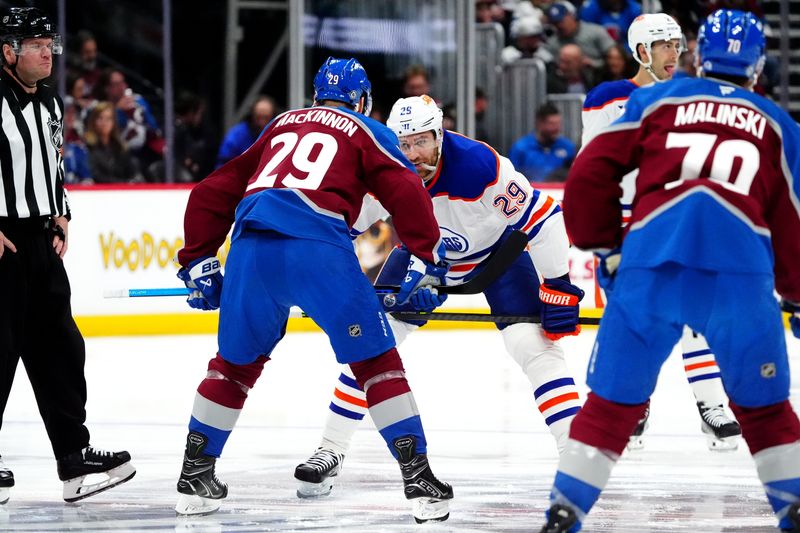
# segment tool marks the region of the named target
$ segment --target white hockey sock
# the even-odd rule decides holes
[[[336,384],[320,446],[344,455],[348,450],[354,434],[368,410],[366,396],[358,385],[352,372],[348,365],[341,365],[342,372]],[[398,345],[406,338],[409,333],[419,328],[389,317],[389,322]]]
[[[556,441],[559,453],[563,452],[567,442],[570,424],[581,404],[577,389],[565,363],[563,350],[555,343],[543,335],[540,326],[532,324],[515,324],[502,329],[502,335],[508,352],[521,367],[533,386],[536,403]]]
[[[713,354],[703,336],[694,332],[689,327],[684,327],[681,342],[684,366],[687,378],[697,401],[709,405],[723,405],[727,403],[727,398],[722,384],[720,371]]]

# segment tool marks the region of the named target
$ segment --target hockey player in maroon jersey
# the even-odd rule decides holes
[[[640,14],[628,28],[628,46],[634,58],[640,65],[635,78],[601,83],[588,93],[584,102],[582,116],[583,128],[582,143],[585,147],[599,133],[623,114],[626,103],[631,93],[639,87],[669,81],[672,77],[681,51],[682,31],[677,22],[666,13]],[[706,434],[709,449],[725,451],[737,449],[741,430],[738,423],[726,412],[724,405],[727,401],[721,381],[721,375],[713,354],[703,337],[685,326],[680,342],[686,375],[696,401],[701,420],[701,431]],[[638,171],[634,170],[622,178],[622,194],[623,224],[627,224]],[[648,410],[631,437],[628,450],[643,448],[643,434],[648,424]]]
[[[200,309],[220,309],[219,349],[196,393],[182,470],[178,483],[179,500],[175,510],[180,514],[203,514],[216,511],[227,494],[227,485],[215,477],[214,466],[248,396],[276,344],[283,337],[291,305],[300,306],[327,334],[339,362],[349,364],[360,386],[365,388],[373,420],[401,468],[407,499],[414,500],[416,521],[445,520],[449,516],[448,501],[454,496],[451,487],[435,478],[427,462],[425,432],[385,315],[368,280],[361,271],[350,240],[350,228],[358,216],[364,195],[370,191],[392,212],[398,233],[414,255],[396,300],[406,302],[421,285],[438,285],[447,271],[443,248],[429,197],[415,172],[396,147],[397,139],[389,129],[368,117],[372,91],[364,69],[355,59],[328,59],[314,78],[314,107],[289,111],[275,118],[251,148],[210,175],[192,190],[185,216],[185,246],[177,255],[183,267],[177,275],[193,290],[188,303]],[[224,284],[218,259],[214,256],[234,222],[234,228]]]
[[[783,323],[775,291],[784,299],[783,307],[792,312],[793,333],[799,336],[800,292],[800,152],[800,127],[776,104],[751,92],[765,60],[763,24],[750,13],[721,9],[707,18],[698,35],[698,79],[686,78],[637,90],[630,96],[624,116],[595,138],[579,155],[566,183],[564,209],[567,229],[576,246],[599,253],[607,286],[613,291],[588,365],[587,382],[592,392],[571,425],[567,451],[562,455],[552,490],[548,520],[541,533],[578,532],[606,484],[655,387],[659,372],[686,324],[704,335],[717,358],[724,385],[781,530],[800,533],[800,422],[788,399],[790,379]],[[625,173],[639,167],[631,219],[626,233],[621,229],[620,182]],[[607,260],[609,251],[621,246],[621,259],[616,269]]]

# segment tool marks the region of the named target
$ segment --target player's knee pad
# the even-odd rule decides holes
[[[392,380],[400,380],[405,381],[404,369],[399,354],[395,347],[380,355],[360,362],[349,363],[358,384],[365,393],[369,393],[370,387],[382,382]]]
[[[755,454],[762,450],[780,445],[793,443],[800,440],[800,422],[789,401],[787,400],[779,403],[767,406],[752,408],[742,407],[730,400],[730,407],[741,427],[743,437],[749,446],[751,454]]]
[[[563,349],[544,335],[539,325],[527,324],[514,324],[503,329],[501,333],[507,351],[529,376],[533,373],[539,374],[543,380],[558,374],[564,374],[566,370]]]
[[[643,418],[650,401],[634,405],[621,404],[607,400],[593,393],[589,393],[587,400],[573,421],[570,430],[570,438],[602,450],[609,450],[617,455],[621,455],[629,439],[639,422]]]
[[[210,360],[206,377],[203,383],[210,382],[223,382],[215,384],[218,386],[226,386],[221,383],[228,383],[234,386],[240,390],[244,397],[246,397],[250,389],[254,386],[262,371],[265,364],[269,359],[267,356],[259,356],[254,362],[244,365],[239,365],[231,363],[227,361],[217,354],[216,357]]]

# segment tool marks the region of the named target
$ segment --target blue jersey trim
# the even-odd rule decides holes
[[[629,80],[616,80],[602,83],[589,91],[585,98],[583,105],[583,110],[588,111],[594,109],[598,109],[603,107],[613,100],[617,100],[629,97],[632,92],[638,88],[636,84]]]
[[[445,195],[449,197],[471,201],[480,199],[486,189],[498,180],[498,155],[489,147],[483,143],[446,130],[443,137],[441,168],[439,175],[433,185],[429,190],[431,197]]]

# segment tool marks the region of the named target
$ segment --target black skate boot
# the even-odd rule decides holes
[[[10,488],[14,486],[15,481],[14,480],[13,472],[5,466],[1,456],[0,457],[0,504],[3,504],[7,503],[10,497]]]
[[[319,447],[307,461],[297,466],[295,470],[294,477],[300,482],[297,491],[297,497],[302,498],[310,498],[327,495],[331,492],[335,477],[341,472],[344,455],[327,448]]]
[[[131,457],[127,451],[113,452],[97,449],[90,446],[56,460],[59,479],[64,482],[63,499],[68,502],[74,502],[104,491],[129,480],[135,475],[136,470],[130,463]],[[84,483],[85,479],[91,474],[105,474],[106,478],[94,483]]]
[[[707,435],[707,443],[710,450],[715,451],[733,451],[737,449],[740,436],[741,436],[741,428],[737,421],[727,416],[723,406],[719,405],[708,406],[702,402],[698,402],[697,405],[701,418],[701,429],[703,433]]]
[[[188,434],[181,474],[177,484],[177,489],[180,494],[175,510],[180,515],[202,515],[212,513],[219,509],[221,502],[227,495],[228,488],[226,484],[218,479],[215,473],[215,466],[216,458],[202,453],[208,442],[207,436],[193,431]]]
[[[560,504],[556,504],[550,507],[548,518],[548,522],[540,531],[540,533],[566,533],[577,521],[577,517],[574,511],[568,507]]]
[[[643,417],[639,422],[633,433],[629,438],[629,441],[626,448],[630,451],[642,449],[644,446],[643,435],[649,426],[649,404],[646,409]]]
[[[787,516],[793,524],[793,527],[789,529],[782,529],[782,532],[789,533],[800,533],[800,503],[795,503],[790,506],[788,511]]]
[[[449,516],[449,507],[448,500],[453,499],[453,491],[450,485],[437,479],[430,468],[426,454],[416,454],[416,438],[409,436],[400,438],[394,441],[393,445],[399,456],[398,461],[400,465],[404,484],[404,491],[406,498],[413,501],[413,507],[412,512],[417,523],[421,523],[429,521],[445,521]]]

